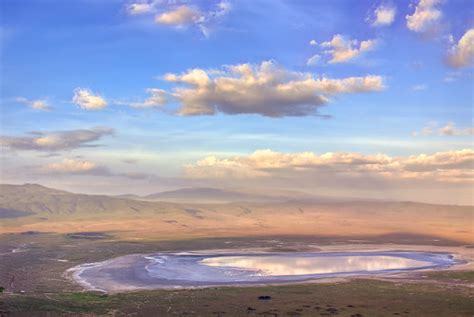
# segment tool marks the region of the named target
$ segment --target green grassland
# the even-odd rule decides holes
[[[42,234],[31,232],[22,234],[0,235],[0,253],[7,253],[0,258],[0,286],[6,289],[0,296],[0,316],[94,316],[98,315],[115,316],[431,316],[472,316],[474,312],[474,289],[468,286],[474,284],[474,272],[463,271],[420,272],[416,280],[386,281],[365,279],[323,284],[303,284],[257,287],[230,287],[184,290],[165,290],[145,291],[106,295],[94,292],[84,292],[78,285],[61,276],[67,269],[80,263],[100,261],[125,254],[136,253],[149,253],[170,250],[174,250],[263,247],[268,249],[294,251],[302,250],[308,245],[321,245],[355,243],[349,237],[343,238],[288,236],[282,237],[197,239],[169,241],[148,240],[140,241],[115,240],[112,233],[87,235],[77,234]],[[373,239],[372,243],[399,243],[407,237],[392,236]],[[14,289],[8,286],[12,276],[16,277]],[[24,249],[11,254],[6,251],[20,247]],[[258,300],[261,295],[271,296],[271,300]],[[419,241],[412,236],[412,242]]]
[[[3,306],[12,312],[28,312],[30,317],[45,311],[59,314],[63,313],[125,316],[135,314],[139,316],[313,316],[456,316],[471,316],[474,311],[473,292],[463,288],[449,288],[423,284],[401,284],[362,279],[349,282],[328,284],[309,284],[261,287],[233,287],[172,291],[166,290],[126,293],[114,295],[106,295],[88,292],[73,292],[55,293],[32,296],[27,295],[1,296]],[[265,294],[271,296],[270,300],[259,300],[258,296]]]

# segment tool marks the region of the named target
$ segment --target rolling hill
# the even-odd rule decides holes
[[[437,205],[409,202],[362,201],[338,201],[310,199],[274,201],[252,201],[223,203],[224,200],[256,199],[260,196],[246,195],[239,193],[209,189],[190,189],[161,193],[150,197],[160,201],[148,201],[100,195],[75,194],[34,184],[16,185],[2,184],[0,188],[0,233],[12,232],[41,231],[65,233],[76,232],[119,232],[121,236],[134,239],[151,237],[164,239],[180,237],[201,237],[267,235],[306,235],[359,236],[393,234],[411,234],[440,237],[472,243],[474,242],[473,233],[474,209],[469,206],[459,206]],[[178,202],[165,202],[166,199],[177,201],[210,200],[214,195],[218,197],[219,203]]]

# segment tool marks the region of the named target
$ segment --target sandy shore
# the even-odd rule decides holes
[[[161,279],[151,278],[146,268],[150,261],[145,257],[149,254],[132,254],[101,262],[84,264],[71,268],[64,273],[66,277],[81,285],[84,289],[112,293],[153,289],[166,289],[197,288],[204,286],[191,283],[185,283],[178,287],[168,281]],[[415,281],[420,279],[420,272],[433,271],[454,271],[458,270],[469,271],[474,270],[474,249],[462,247],[443,247],[433,246],[395,245],[391,244],[383,245],[349,245],[314,246],[314,252],[379,252],[402,251],[437,253],[447,253],[452,255],[458,264],[449,266],[424,269],[408,270],[397,272],[387,272],[360,274],[348,276],[337,276],[314,278],[302,281],[294,281],[290,282],[277,280],[270,282],[246,283],[230,285],[231,286],[254,286],[276,284],[327,283],[341,282],[360,277],[376,279],[406,280]],[[269,251],[265,249],[226,249],[193,252],[193,254],[217,253],[254,252]],[[203,287],[220,286],[230,286],[223,283],[217,283]]]

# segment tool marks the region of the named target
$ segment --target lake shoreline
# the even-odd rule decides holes
[[[325,276],[316,276],[288,281],[277,278],[271,281],[263,281],[235,283],[211,283],[207,285],[201,285],[197,283],[184,283],[178,287],[168,280],[151,278],[147,268],[151,261],[150,257],[154,254],[132,254],[119,257],[100,262],[81,264],[67,270],[64,275],[70,280],[79,285],[85,290],[109,293],[116,293],[160,289],[189,289],[215,287],[236,287],[312,283],[330,283],[346,281],[360,277],[375,279],[415,278],[414,273],[430,271],[472,269],[473,258],[466,248],[458,247],[447,247],[392,245],[335,245],[319,247],[316,250],[306,252],[317,252],[321,254],[329,252],[379,252],[411,252],[437,254],[449,254],[454,256],[452,265],[436,265],[432,267],[417,269],[407,269],[390,271],[365,272],[333,274]],[[205,254],[224,254],[228,255],[246,253],[253,254],[266,253],[267,249],[232,249],[208,250],[192,252],[176,252],[181,255],[190,254],[194,255]],[[159,254],[173,254],[171,251]]]

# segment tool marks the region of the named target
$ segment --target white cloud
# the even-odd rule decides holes
[[[318,45],[317,44],[317,40],[316,42],[313,38],[313,40],[310,40],[309,45],[314,46]]]
[[[465,33],[458,42],[457,44],[453,45],[448,60],[449,64],[454,67],[463,67],[468,66],[473,64],[474,60],[474,28],[471,28],[465,32]]]
[[[232,7],[231,2],[223,0],[216,3],[213,9],[204,10],[194,5],[187,4],[186,2],[170,1],[159,6],[157,1],[135,3],[131,5],[127,6],[127,11],[134,15],[158,11],[154,18],[155,23],[157,24],[175,27],[179,29],[183,29],[189,26],[193,26],[200,30],[204,36],[208,37],[217,23],[220,22],[220,19],[231,11]]]
[[[321,58],[322,57],[318,54],[316,54],[312,56],[308,59],[306,64],[310,66],[314,66],[318,64],[320,62]]]
[[[137,15],[149,13],[154,11],[154,7],[156,3],[156,1],[154,2],[137,2],[126,5],[126,9],[129,14],[133,15]]]
[[[359,56],[364,53],[375,49],[377,44],[378,44],[377,40],[367,40],[363,41],[353,40],[347,38],[339,34],[335,34],[330,41],[324,42],[319,45],[323,48],[326,49],[325,53],[331,55],[331,60],[330,58],[329,63],[340,63],[347,62]]]
[[[15,98],[17,102],[24,104],[33,109],[38,110],[50,110],[50,107],[47,101],[45,100],[30,100],[26,98],[22,97]]]
[[[472,169],[474,162],[474,151],[470,149],[415,155],[405,157],[392,157],[384,154],[366,155],[355,153],[334,153],[330,152],[319,155],[312,152],[288,153],[277,152],[270,150],[258,150],[248,156],[239,156],[228,158],[218,158],[214,156],[207,157],[193,164],[185,165],[185,172],[188,177],[196,178],[249,179],[255,179],[264,178],[273,180],[280,179],[287,181],[296,180],[302,177],[323,182],[328,179],[335,178],[342,182],[346,179],[363,181],[378,180],[425,180],[443,182],[474,182],[474,173]]]
[[[341,79],[315,78],[312,74],[289,71],[271,61],[264,61],[259,65],[245,64],[225,66],[221,71],[214,70],[192,69],[182,74],[168,74],[164,76],[164,80],[184,85],[175,88],[171,94],[181,103],[179,114],[189,115],[213,114],[220,112],[231,114],[253,113],[271,117],[292,116],[301,116],[314,114],[319,107],[327,103],[331,96],[347,93],[357,93],[383,90],[384,86],[382,77],[371,75],[363,77],[350,77]]]
[[[371,25],[376,27],[387,26],[391,25],[395,20],[396,12],[396,7],[389,5],[381,5],[376,8],[372,14],[372,16],[367,18],[367,21],[371,23]]]
[[[190,24],[199,22],[199,20],[202,20],[203,16],[199,9],[189,6],[183,5],[176,8],[166,12],[160,14],[155,17],[155,22],[158,24],[162,24],[175,26],[182,27]]]
[[[433,30],[437,25],[442,16],[442,12],[436,7],[444,1],[442,0],[419,0],[419,1],[412,15],[407,15],[406,18],[407,22],[407,26],[410,30],[414,32],[421,33],[427,32]]]
[[[143,102],[131,103],[130,106],[136,108],[155,108],[164,106],[167,102],[166,93],[164,90],[155,88],[150,88],[145,90],[151,96],[144,101]]]
[[[223,16],[227,14],[231,11],[232,7],[231,3],[227,1],[222,1],[218,3],[215,10],[214,11],[210,11],[209,15],[213,17],[219,17]]]
[[[93,92],[88,89],[82,88],[76,88],[74,91],[74,95],[72,101],[82,109],[89,110],[99,110],[104,108],[108,105],[105,99],[99,95],[95,95]]]

